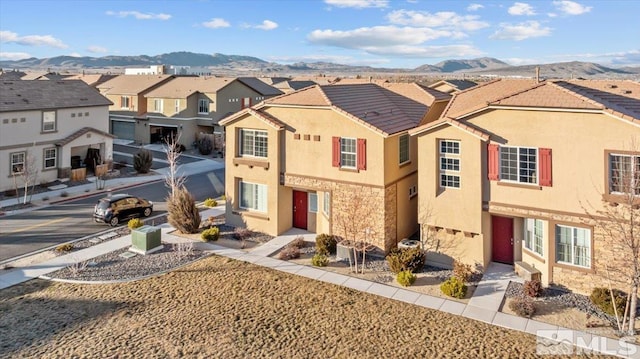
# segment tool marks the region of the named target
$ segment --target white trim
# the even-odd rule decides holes
[[[136,123],[136,120],[122,119],[110,118],[110,121],[127,122],[130,123]]]
[[[479,135],[471,131],[461,127],[455,125],[447,121],[446,121],[441,122],[441,123],[423,128],[418,131],[411,133],[411,136],[416,136],[421,134],[424,132],[430,131],[438,128],[444,125],[448,125],[462,131],[467,133],[472,136],[482,141],[483,142],[488,141],[488,139],[486,139]]]
[[[153,123],[149,123],[149,126],[166,127],[176,128],[180,127],[178,125],[166,124]]]
[[[515,183],[524,185],[539,186],[540,180],[539,151],[539,147],[515,146],[499,145],[498,165],[499,169],[499,176],[498,181],[508,183]],[[520,149],[535,149],[535,182],[521,182],[520,179],[521,162],[520,157]],[[516,164],[517,162],[516,172],[517,180],[503,179],[502,176],[503,171],[502,160],[502,154],[503,148],[515,148],[517,157]]]

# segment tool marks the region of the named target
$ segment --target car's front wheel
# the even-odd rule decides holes
[[[119,218],[116,216],[115,216],[109,221],[110,225],[114,227],[118,225],[119,223]]]
[[[151,208],[145,208],[143,213],[144,217],[148,217],[150,216],[152,212]]]

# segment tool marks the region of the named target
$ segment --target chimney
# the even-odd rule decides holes
[[[537,65],[535,69],[536,71],[536,83],[539,83],[540,81],[540,69]]]

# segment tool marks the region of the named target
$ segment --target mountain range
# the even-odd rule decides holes
[[[336,76],[384,74],[391,75],[421,75],[444,76],[449,75],[533,77],[537,67],[542,77],[552,78],[583,77],[587,78],[600,77],[633,78],[638,79],[640,75],[640,67],[613,68],[594,63],[577,61],[535,65],[513,66],[495,58],[487,57],[465,60],[447,60],[432,65],[426,64],[413,69],[399,68],[378,68],[367,66],[356,66],[324,62],[301,62],[290,64],[280,64],[249,56],[184,52],[172,52],[159,55],[84,57],[61,56],[49,58],[31,58],[13,61],[0,61],[0,69],[33,70],[45,70],[63,72],[79,72],[83,70],[106,70],[117,73],[126,67],[143,67],[154,65],[204,67],[213,73],[232,75],[268,75],[275,76],[329,73]]]

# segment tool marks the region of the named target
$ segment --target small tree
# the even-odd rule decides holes
[[[611,269],[616,272],[630,284],[629,297],[625,313],[616,313],[619,332],[629,335],[635,335],[635,323],[638,292],[640,285],[640,173],[634,161],[638,161],[639,157],[635,156],[619,156],[615,162],[611,158],[610,186],[611,192],[615,192],[610,202],[604,199],[600,209],[588,203],[589,208],[583,207],[593,225],[603,231],[604,236],[609,238],[614,246],[621,249],[615,252],[617,262],[605,265],[605,269],[607,272]],[[632,148],[638,149],[639,147],[632,144]],[[624,321],[618,320],[621,314]]]
[[[29,187],[31,187],[32,191],[35,186],[39,172],[35,157],[27,150],[25,153],[24,163],[20,166],[16,168],[14,172],[12,173],[15,190],[17,196],[19,193],[19,187],[18,183],[21,182],[23,190],[23,198],[22,203],[26,204],[30,202],[31,198]],[[18,204],[20,204],[20,198],[18,195]]]
[[[176,190],[176,192],[167,199],[168,222],[174,227],[184,233],[197,233],[199,229],[201,221],[201,217],[193,197],[184,186]]]
[[[143,148],[134,155],[133,160],[133,166],[135,170],[139,173],[148,173],[152,166],[153,160],[153,156],[151,151]]]

